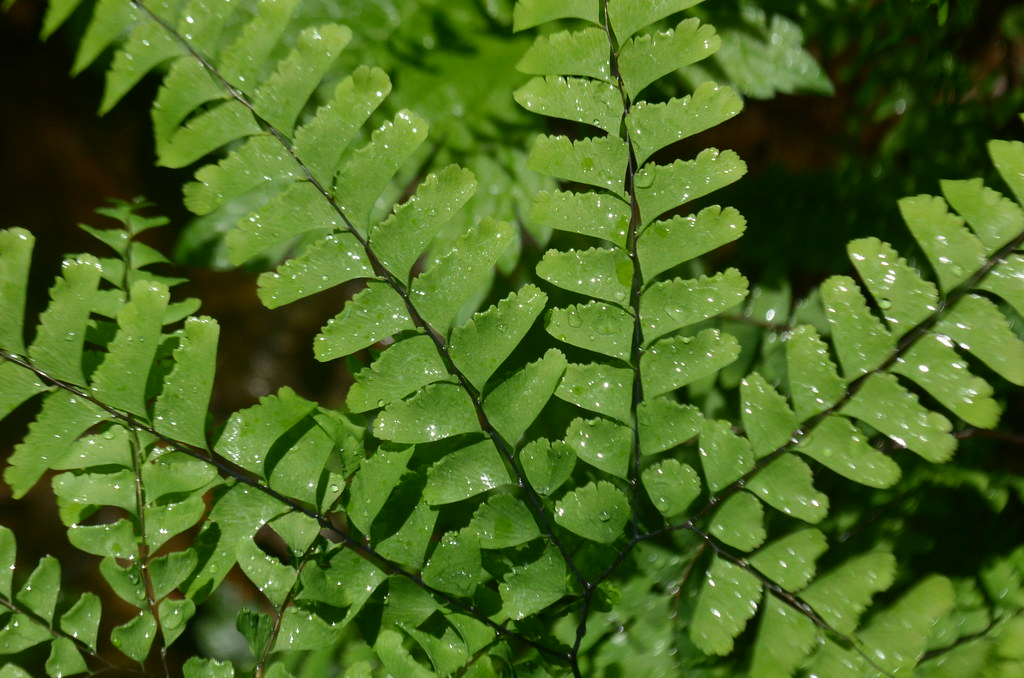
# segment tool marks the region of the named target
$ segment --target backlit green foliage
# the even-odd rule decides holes
[[[313,340],[317,360],[362,360],[342,409],[327,409],[285,388],[220,423],[207,418],[219,328],[190,301],[170,302],[176,280],[150,271],[167,260],[136,237],[161,222],[124,203],[104,211],[122,227],[88,230],[116,256],[69,256],[39,318],[25,318],[33,235],[16,227],[0,234],[0,417],[33,400],[39,409],[3,477],[18,499],[46,477],[73,547],[98,557],[101,578],[136,614],[114,618],[109,642],[142,669],[168,671],[168,650],[237,570],[261,593],[260,605],[238,611],[236,625],[251,655],[248,665],[195,656],[183,665],[184,676],[583,675],[954,675],[1019,670],[1024,600],[1024,547],[990,555],[980,571],[955,578],[907,570],[887,536],[846,541],[868,510],[850,512],[849,496],[899,499],[919,483],[990,483],[940,468],[956,452],[959,424],[992,429],[1001,416],[992,376],[1024,386],[1024,344],[1011,322],[1024,312],[1024,144],[994,140],[989,153],[1016,202],[974,180],[945,182],[942,197],[909,197],[898,206],[923,255],[914,263],[877,238],[852,241],[847,250],[857,277],[831,276],[794,312],[784,291],[754,287],[738,270],[706,271],[700,257],[740,237],[747,225],[740,212],[701,200],[741,178],[747,167],[734,151],[711,149],[673,160],[668,148],[739,113],[742,97],[706,74],[740,68],[742,45],[686,11],[694,0],[520,0],[508,16],[512,30],[539,32],[517,61],[528,80],[509,95],[525,110],[557,121],[525,149],[498,160],[483,183],[535,171],[507,200],[477,200],[477,174],[428,151],[432,122],[408,108],[381,114],[393,86],[384,71],[344,56],[360,35],[294,0],[252,2],[99,0],[80,44],[76,71],[116,44],[102,106],[109,109],[155,67],[164,72],[152,113],[158,162],[167,167],[199,166],[184,193],[189,210],[231,227],[223,239],[231,263],[271,265],[258,279],[259,298],[272,309],[348,283],[360,285]],[[98,672],[109,666],[97,647],[101,600],[93,593],[59,602],[60,566],[49,556],[26,576],[15,572],[14,534],[0,530],[0,654],[49,644],[48,675]],[[556,235],[529,282],[490,296],[496,268],[516,270],[524,234]],[[758,349],[761,333],[743,320],[762,316],[786,329]],[[53,1],[44,31],[56,30],[78,3]],[[696,83],[689,93],[661,96],[669,78]],[[796,81],[820,90],[822,75],[805,64]],[[786,54],[799,53],[797,35],[783,26]],[[487,165],[478,149],[460,154],[477,168]],[[994,484],[992,503],[1007,502],[1009,489]]]

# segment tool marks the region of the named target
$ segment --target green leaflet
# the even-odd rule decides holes
[[[564,442],[575,451],[577,458],[600,470],[620,478],[626,478],[631,455],[633,436],[630,429],[605,419],[596,418],[587,420],[576,419],[569,425]]]
[[[893,555],[882,552],[873,552],[854,557],[819,577],[801,593],[801,598],[814,609],[817,614],[839,632],[845,634],[852,633],[856,628],[859,618],[875,593],[885,590],[892,584],[896,564]]]
[[[180,168],[188,165],[239,138],[253,135],[262,132],[258,122],[248,108],[236,101],[226,101],[205,110],[189,120],[188,125],[180,128],[164,142],[157,144],[158,163],[169,168]]]
[[[519,453],[519,459],[524,472],[532,487],[541,495],[550,495],[567,481],[575,466],[576,456],[573,448],[561,441],[552,442],[546,439],[539,439],[526,444]]]
[[[31,255],[35,240],[31,233],[22,229],[0,230],[0,347],[16,353],[25,353],[24,334],[24,313],[29,270]]]
[[[517,70],[530,75],[575,75],[608,81],[610,77],[608,58],[608,39],[604,31],[596,27],[588,27],[576,32],[562,31],[545,36],[538,36],[516,66]]]
[[[276,457],[285,451],[279,448],[276,452],[271,452],[280,439],[294,428],[314,410],[315,404],[298,396],[289,387],[284,387],[277,394],[263,397],[257,405],[237,413],[231,417],[215,446],[215,451],[242,467],[264,477],[269,476],[268,464],[276,463]],[[295,441],[290,440],[282,444],[286,446]],[[273,453],[274,459],[269,458]]]
[[[765,600],[751,663],[751,674],[771,678],[787,678],[792,675],[814,648],[818,641],[817,628],[812,620],[786,603],[773,596],[768,596]]]
[[[553,193],[541,192],[535,196],[530,213],[530,219],[534,220],[546,227],[594,237],[609,241],[620,247],[625,247],[630,213],[630,205],[615,196],[597,193],[574,193],[557,191]]]
[[[708,81],[699,85],[690,96],[671,99],[664,103],[637,102],[625,118],[638,163],[644,163],[656,152],[671,144],[713,127],[738,114],[742,106],[742,100],[734,90]]]
[[[380,450],[374,455],[363,461],[352,482],[349,494],[348,514],[355,525],[365,534],[370,534],[372,523],[387,500],[388,496],[397,485],[406,468],[413,451],[412,447],[393,450]]]
[[[541,359],[527,365],[495,386],[484,402],[484,411],[493,426],[502,437],[511,442],[517,441],[537,418],[554,392],[567,365],[564,355],[556,349],[550,349]]]
[[[537,274],[555,285],[577,293],[618,304],[627,303],[632,275],[632,267],[627,257],[619,250],[595,248],[583,251],[570,250],[566,252],[548,251],[537,267]]]
[[[576,17],[599,25],[599,5],[591,0],[568,0],[553,5],[543,0],[522,0],[514,5],[513,16],[514,30],[519,31],[562,18]]]
[[[346,356],[403,330],[412,330],[413,326],[402,299],[391,287],[381,282],[370,282],[366,289],[353,297],[338,316],[328,321],[314,341],[314,352],[318,360],[325,361]]]
[[[452,331],[448,349],[453,361],[475,388],[482,391],[488,380],[522,340],[544,307],[547,296],[535,286],[527,285],[513,293],[485,311],[473,315],[470,320]]]
[[[901,337],[912,327],[922,322],[938,309],[937,291],[934,286],[921,278],[891,246],[873,238],[851,241],[847,247],[852,262],[871,293],[877,306],[888,324],[895,338]]]
[[[737,180],[746,172],[746,165],[735,152],[728,150],[705,149],[692,161],[678,160],[669,165],[646,164],[637,174],[635,180],[637,197],[644,227],[666,212],[681,205],[704,196]]]
[[[130,35],[123,46],[116,51],[111,64],[106,73],[106,83],[103,99],[99,108],[101,114],[108,112],[119,102],[126,93],[135,87],[144,76],[163,62],[174,57],[185,55],[185,47],[160,26],[154,23],[146,23],[137,27]]]
[[[745,220],[734,208],[706,207],[696,215],[674,217],[670,219],[652,223],[641,232],[637,247],[640,264],[645,280],[653,280],[654,276],[673,267],[709,252],[740,237],[745,229]]]
[[[741,415],[747,436],[756,455],[762,457],[786,445],[798,429],[798,421],[785,399],[755,371],[740,383],[740,394],[742,402]]]
[[[597,352],[610,357],[627,361],[631,351],[633,336],[633,317],[627,312],[616,306],[595,301],[584,305],[573,305],[563,309],[552,309],[545,326],[549,334],[561,341]]]
[[[162,318],[169,299],[169,292],[165,286],[141,281],[132,287],[128,302],[118,315],[118,332],[108,347],[107,356],[94,373],[92,381],[92,390],[95,397],[111,406],[146,417],[145,393],[146,381],[161,338]]]
[[[534,78],[514,93],[515,100],[526,109],[542,115],[588,124],[612,134],[617,134],[621,116],[621,103],[618,92],[611,84],[579,78],[548,76]]]
[[[983,264],[986,256],[981,242],[963,226],[963,219],[948,213],[945,202],[942,198],[927,196],[918,196],[913,198],[905,198],[899,202],[900,212],[914,238],[924,251],[930,264],[937,274],[941,291],[946,294],[966,280],[969,275]]]
[[[865,645],[874,649],[873,658],[877,660],[883,669],[894,672],[915,667],[925,653],[929,634],[937,622],[949,614],[954,606],[954,585],[946,578],[933,575],[918,583],[892,606],[873,619],[858,635]]]
[[[626,91],[631,99],[662,76],[706,58],[719,49],[720,40],[713,27],[706,24],[702,25],[698,19],[690,18],[679,23],[674,30],[638,36],[625,41],[621,44],[619,52],[619,64],[621,75]]]
[[[623,535],[623,529],[630,516],[628,499],[620,490],[607,481],[598,481],[569,492],[556,503],[554,513],[555,521],[564,528],[582,537],[601,543],[612,543]]]
[[[456,435],[481,430],[474,405],[469,396],[459,385],[445,383],[437,383],[425,387],[409,399],[390,404],[376,417],[373,428],[375,435],[384,440],[400,443],[420,443],[438,440]]]
[[[667,518],[680,514],[699,496],[701,488],[700,479],[692,467],[670,458],[645,469],[642,474],[643,484],[651,501],[659,511]]]
[[[348,281],[360,278],[376,278],[356,237],[349,233],[331,233],[323,239],[313,243],[304,249],[300,255],[285,262],[274,273],[262,273],[258,280],[258,294],[266,308],[276,308],[313,294],[326,290]]]
[[[157,628],[156,621],[151,614],[145,611],[140,611],[137,616],[111,630],[111,643],[126,656],[138,663],[142,663],[148,655],[155,637]]]
[[[481,548],[494,549],[505,549],[526,543],[541,535],[537,525],[527,506],[521,501],[508,494],[494,494],[475,512],[467,529],[476,535]]]
[[[1024,228],[1024,213],[1018,205],[991,188],[986,187],[981,179],[970,179],[955,181],[941,181],[942,192],[951,206],[966,219],[974,234],[983,245],[987,256],[1015,238]]]
[[[71,70],[71,74],[78,74],[96,60],[102,52],[106,50],[114,40],[118,38],[129,25],[135,23],[139,18],[139,11],[136,7],[124,5],[116,0],[100,0],[95,5],[91,19],[80,41]]]
[[[814,488],[812,470],[796,456],[786,453],[774,459],[757,473],[746,486],[748,490],[759,497],[766,503],[784,513],[810,523],[818,523],[827,516],[829,503],[828,497]]]
[[[641,453],[645,455],[652,455],[669,449],[696,437],[700,433],[704,418],[695,406],[677,403],[663,396],[653,399],[648,399],[639,405],[637,412],[637,422]]]
[[[791,592],[798,592],[805,588],[814,577],[816,569],[815,562],[828,548],[825,536],[816,529],[805,529],[775,540],[760,549],[748,559],[751,565],[780,586]]]
[[[565,562],[555,548],[549,544],[537,559],[513,566],[499,587],[502,604],[502,613],[514,620],[520,620],[542,610],[556,602],[567,594]]]
[[[661,336],[712,317],[742,302],[747,294],[747,280],[733,268],[712,277],[703,276],[699,279],[683,280],[678,278],[653,284],[644,291],[641,297],[641,320],[645,343],[649,344]]]
[[[94,306],[100,277],[100,266],[93,257],[85,257],[81,259],[66,261],[60,278],[55,283],[50,292],[51,302],[40,317],[36,336],[29,350],[29,356],[35,365],[53,377],[84,386],[85,380],[81,363],[86,328],[91,310]]]
[[[152,114],[155,141],[159,145],[169,142],[177,129],[200,105],[226,98],[223,87],[206,68],[196,60],[186,59],[177,59],[170,67],[153,103]],[[258,137],[250,139],[251,144]],[[213,195],[215,202],[221,202]],[[213,2],[206,6],[216,6]]]
[[[806,419],[835,405],[845,395],[845,385],[836,372],[835,365],[831,362],[827,348],[815,330],[809,326],[800,326],[795,329],[788,342],[786,355],[791,395],[795,412],[799,418]]]
[[[627,143],[615,136],[586,138],[573,141],[564,136],[541,136],[536,140],[529,157],[529,169],[563,179],[592,186],[606,190],[621,198],[625,198],[624,175],[622,169],[628,163],[629,151]]]
[[[447,221],[475,194],[477,183],[472,173],[467,170],[451,165],[436,174],[429,175],[419,186],[415,194],[396,208],[393,214],[370,230],[370,246],[387,269],[405,283],[414,264]]]
[[[1001,409],[992,397],[993,389],[986,381],[969,372],[968,365],[954,351],[948,338],[930,334],[915,342],[905,354],[896,361],[893,371],[917,383],[958,417],[971,425],[983,428],[991,428],[997,425]]]
[[[956,439],[950,434],[952,426],[948,419],[937,413],[926,410],[914,395],[904,389],[892,375],[874,374],[867,379],[863,386],[842,409],[842,413],[860,419],[887,435],[900,445],[905,446],[933,463],[949,460],[956,446]]]
[[[179,344],[173,354],[175,366],[166,379],[162,392],[155,405],[153,415],[154,426],[158,432],[198,447],[206,447],[206,416],[214,379],[216,351],[219,329],[217,323],[209,318],[188,318],[179,339]]]
[[[373,133],[369,143],[355,152],[340,170],[335,178],[336,191],[335,198],[354,227],[365,234],[370,223],[371,213],[375,203],[401,167],[426,138],[428,125],[426,121],[415,113],[400,111],[396,116]]]
[[[650,347],[641,360],[641,372],[645,396],[654,397],[671,391],[713,373],[736,359],[739,352],[738,342],[729,335],[724,335],[717,330],[707,329],[694,336],[680,336],[659,340]]]
[[[413,281],[410,298],[425,321],[437,330],[446,334],[458,312],[476,290],[489,279],[494,265],[511,240],[512,230],[507,224],[486,219],[460,237],[446,254],[432,267]]]
[[[277,139],[268,134],[259,134],[250,137],[240,146],[219,162],[202,167],[195,174],[196,181],[185,185],[183,190],[185,203],[189,210],[198,215],[209,214],[222,205],[262,188],[297,179],[297,169],[294,159],[290,157]],[[219,85],[211,84],[216,87],[219,92]]]
[[[555,394],[560,398],[590,411],[608,416],[622,423],[627,423],[630,418],[630,408],[631,388],[633,379],[631,370],[612,366],[594,363],[586,365],[569,364]]]
[[[767,535],[764,525],[764,510],[761,502],[751,494],[741,491],[727,498],[716,512],[711,521],[709,531],[723,542],[742,551],[751,551],[763,543]]]
[[[309,98],[352,37],[351,30],[344,26],[328,24],[305,29],[298,35],[297,44],[288,57],[279,62],[277,71],[253,93],[252,102],[256,113],[273,126],[285,132],[293,130],[297,117]]]
[[[976,295],[968,295],[961,298],[955,306],[939,320],[934,329],[937,338],[947,337],[957,343],[958,347],[971,352],[994,371],[1013,384],[1024,385],[1024,342],[1011,331],[1005,315],[989,299]]]
[[[346,402],[352,412],[362,412],[385,406],[410,394],[429,384],[450,378],[432,339],[421,333],[397,341],[380,355],[369,367],[355,374],[355,382],[350,388]]]
[[[342,219],[314,185],[302,182],[293,184],[260,209],[250,215],[228,234],[226,240],[232,263],[239,265],[260,254],[272,246],[287,242],[307,232],[321,233],[341,228]]]
[[[608,10],[613,30],[620,43],[626,40],[639,30],[673,14],[698,4],[702,0],[611,0],[608,4]]]
[[[430,468],[427,475],[428,483],[424,493],[424,499],[432,505],[444,504],[462,500],[504,485],[508,485],[511,481],[503,460],[488,439],[449,452]]]
[[[892,486],[901,476],[900,468],[893,460],[870,445],[865,435],[858,430],[850,421],[840,416],[833,415],[826,418],[803,439],[796,449],[802,453],[850,480],[872,487],[881,488]]]
[[[832,331],[835,349],[844,373],[849,380],[875,370],[889,358],[895,349],[895,340],[870,311],[859,287],[852,279],[844,276],[835,276],[822,283],[821,290],[822,300]]]
[[[0,365],[0,383],[4,383],[4,389],[0,393],[0,419],[4,418],[26,401],[47,388],[35,374],[11,362],[3,361]]]
[[[66,391],[57,391],[44,398],[42,409],[22,442],[15,446],[4,472],[4,479],[11,488],[14,498],[20,498],[28,492],[48,469],[61,462],[77,438],[105,418],[105,412],[90,402]]]
[[[386,73],[378,68],[360,66],[336,86],[332,99],[318,109],[313,119],[295,131],[293,149],[296,156],[317,180],[324,185],[329,183],[338,170],[343,154],[371,113],[376,110],[391,91],[391,83]]]
[[[467,596],[472,594],[483,575],[479,543],[475,534],[467,530],[463,530],[456,534],[450,532],[445,534],[431,555],[423,571],[424,582],[428,585],[455,596]]]
[[[700,434],[700,456],[705,478],[711,492],[715,494],[752,469],[754,464],[754,455],[747,440],[731,432],[728,422],[719,420],[705,422]]]
[[[138,507],[135,496],[135,481],[133,473],[126,468],[110,473],[85,473],[79,474],[65,473],[53,478],[53,488],[62,522],[69,527],[81,521],[98,506],[114,506],[125,510],[131,515],[138,516]]]
[[[697,599],[690,627],[690,638],[704,653],[722,655],[727,654],[732,650],[735,638],[743,629],[748,621],[756,612],[761,593],[761,584],[751,573],[730,562],[716,557],[707,572],[704,584]]]

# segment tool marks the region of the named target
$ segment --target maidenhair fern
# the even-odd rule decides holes
[[[995,427],[1001,409],[984,369],[1024,386],[1024,346],[1010,320],[1024,311],[1024,211],[978,181],[946,182],[941,197],[907,198],[899,207],[936,281],[881,240],[859,239],[847,248],[857,275],[828,278],[792,318],[785,294],[755,287],[736,269],[705,270],[701,256],[740,237],[747,224],[736,209],[706,205],[708,195],[740,178],[746,167],[735,152],[710,149],[673,160],[672,145],[737,115],[743,102],[731,88],[704,79],[721,39],[709,24],[682,14],[694,0],[520,0],[511,13],[515,31],[540,30],[517,67],[531,78],[511,95],[525,110],[560,121],[535,141],[526,161],[540,190],[521,219],[530,233],[557,233],[531,281],[487,297],[497,268],[520,243],[520,226],[468,209],[479,181],[457,164],[436,168],[415,181],[431,136],[426,119],[403,108],[368,133],[392,87],[384,70],[363,65],[338,73],[353,32],[337,22],[309,24],[297,0],[251,2],[98,2],[74,66],[81,69],[117,41],[102,108],[108,109],[155,67],[166,69],[152,108],[158,161],[169,168],[201,164],[184,200],[196,215],[242,215],[224,238],[232,263],[272,266],[258,278],[259,298],[272,309],[342,285],[356,290],[313,340],[317,359],[360,362],[342,410],[327,409],[285,388],[218,424],[207,415],[216,357],[217,324],[194,314],[197,302],[169,300],[174,279],[150,270],[169,263],[137,237],[161,222],[124,203],[104,211],[122,227],[88,230],[117,256],[69,256],[31,333],[25,311],[33,236],[20,228],[0,232],[0,417],[32,400],[39,409],[3,474],[17,499],[48,477],[72,546],[99,559],[99,573],[133,612],[110,611],[110,642],[143,672],[178,673],[169,649],[239,571],[260,593],[259,605],[238,611],[236,625],[251,654],[251,667],[192,656],[183,675],[620,675],[624,673],[780,676],[945,675],[1018,662],[1024,603],[1024,549],[994,557],[976,579],[923,576],[874,604],[903,575],[891,543],[848,549],[849,522],[831,506],[857,486],[898,493],[906,465],[947,463],[958,444],[952,417],[978,429]],[[99,643],[100,598],[88,592],[71,605],[59,600],[60,566],[48,557],[14,587],[14,536],[3,530],[0,652],[9,655],[49,643],[48,675],[100,672],[112,665]],[[1024,145],[992,141],[992,160],[1018,201],[1024,200]],[[742,320],[768,307],[782,332],[764,360],[751,349],[760,335]],[[51,2],[45,32],[50,33],[75,10],[76,2]],[[659,97],[669,76],[698,83],[686,96]]]

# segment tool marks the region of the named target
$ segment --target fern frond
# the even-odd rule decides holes
[[[93,593],[83,593],[70,607],[60,604],[61,612],[57,614],[58,600],[61,594],[61,566],[56,558],[49,556],[43,558],[15,592],[13,585],[15,570],[16,543],[13,531],[0,525],[0,563],[4,573],[0,580],[0,602],[6,609],[0,635],[0,655],[14,655],[40,644],[48,644],[50,649],[45,668],[49,675],[70,675],[89,671],[85,657],[98,660],[107,670],[114,666],[98,657],[97,644],[101,612],[100,599]],[[17,664],[7,663],[4,671],[18,671]]]

